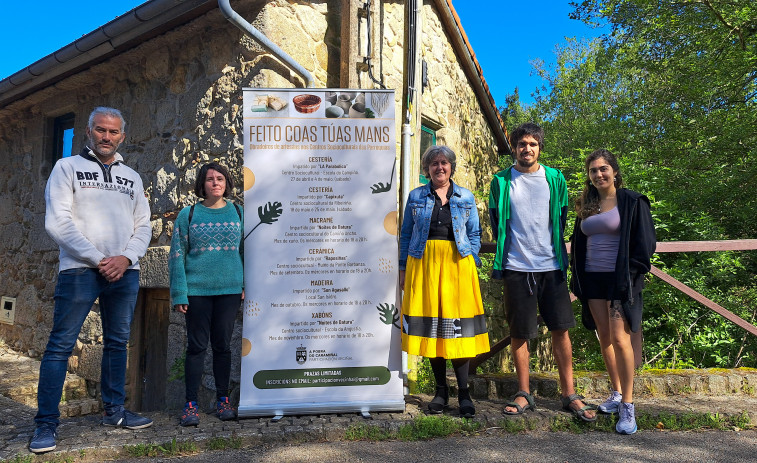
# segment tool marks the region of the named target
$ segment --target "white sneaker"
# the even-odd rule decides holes
[[[619,404],[621,403],[622,399],[622,395],[617,391],[613,391],[612,393],[606,401],[598,406],[598,410],[603,413],[609,414],[618,413]]]

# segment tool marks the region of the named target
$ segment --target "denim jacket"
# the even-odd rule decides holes
[[[431,183],[411,190],[406,204],[403,219],[400,238],[400,255],[399,266],[400,270],[405,270],[408,255],[419,259],[422,258],[429,232],[432,212],[434,207],[434,196],[430,188]],[[481,244],[481,231],[478,212],[473,194],[468,190],[452,182],[453,193],[449,200],[456,246],[462,258],[472,255],[477,266],[481,266],[481,262],[478,256]]]

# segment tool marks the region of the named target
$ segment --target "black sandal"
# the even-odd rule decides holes
[[[510,412],[505,409],[504,412],[507,415],[519,415],[523,414],[527,410],[535,411],[535,403],[532,395],[526,392],[521,390],[516,393],[512,401],[506,404],[506,407],[512,407],[516,409],[516,412]],[[515,401],[518,397],[522,397],[526,399],[528,404],[527,406],[523,407],[516,402]]]
[[[566,397],[561,397],[562,405],[564,410],[570,412],[575,416],[586,422],[595,422],[597,419],[596,415],[592,418],[586,416],[586,411],[597,409],[595,406],[586,404],[584,401],[584,397],[578,394],[572,394]],[[585,405],[579,409],[575,409],[570,406],[570,404],[577,400],[585,403]]]

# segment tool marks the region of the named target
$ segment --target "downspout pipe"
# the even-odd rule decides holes
[[[419,8],[419,0],[407,0],[406,5],[406,14],[408,25],[408,37],[406,41],[407,53],[405,65],[405,71],[407,78],[406,97],[403,103],[403,121],[401,129],[401,157],[400,180],[401,193],[400,198],[399,219],[402,220],[407,203],[407,199],[412,186],[412,180],[410,174],[412,168],[413,148],[413,115],[416,110],[415,107],[417,94],[416,87],[416,64],[419,60],[418,44],[420,40],[420,30],[418,18]],[[406,384],[410,373],[409,357],[406,351],[402,351],[402,371]],[[402,298],[402,290],[398,284],[397,293],[397,306],[400,306]],[[404,393],[409,393],[407,387]]]
[[[310,72],[307,70],[284,51],[248,22],[233,9],[230,4],[230,0],[218,0],[218,5],[220,10],[226,19],[259,43],[262,47],[296,72],[305,81],[308,88],[314,87],[314,80]]]
[[[400,217],[404,217],[404,210],[407,198],[412,185],[410,174],[412,167],[413,146],[412,139],[413,135],[412,122],[416,93],[415,73],[416,73],[415,65],[418,60],[418,43],[419,37],[418,12],[419,8],[417,0],[408,0],[406,4],[408,21],[407,60],[405,64],[405,72],[407,76],[407,97],[404,102],[403,112],[404,116],[402,131],[400,182],[401,190]]]

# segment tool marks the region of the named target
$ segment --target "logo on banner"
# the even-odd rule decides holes
[[[301,346],[296,348],[296,360],[298,364],[303,364],[306,362],[307,358],[307,348],[306,348],[301,345],[299,345]]]

